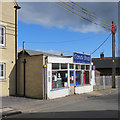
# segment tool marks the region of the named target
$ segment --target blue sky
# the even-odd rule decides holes
[[[62,53],[63,51],[65,55],[72,55],[73,52],[81,52],[79,53],[86,52],[84,53],[89,54],[92,52],[107,38],[110,33],[110,30],[109,32],[104,30],[103,28],[97,27],[95,25],[91,24],[86,21],[82,20],[79,17],[72,14],[67,11],[66,11],[58,6],[53,7],[53,3],[49,5],[49,4],[44,3],[44,4],[40,3],[36,5],[36,2],[35,5],[34,5],[30,3],[21,3],[20,5],[23,9],[19,11],[18,32],[18,47],[21,48],[22,46],[22,42],[25,41],[25,48],[28,49],[44,51],[53,53],[58,54]],[[112,37],[110,37],[104,45],[91,56],[94,57],[99,57],[100,53],[104,51],[105,57],[111,57],[112,55]],[[92,9],[97,9],[97,5],[102,6],[102,3],[95,5],[91,4],[92,3],[87,4],[84,5],[82,2],[83,6],[85,7],[90,5],[89,10],[91,10],[91,12],[96,12]],[[106,13],[109,16],[108,12],[109,8],[112,4],[108,5],[107,3],[108,7],[108,9],[107,10],[105,5]],[[99,14],[106,19],[105,16],[102,11],[99,11]],[[117,37],[118,37],[116,34],[116,49],[117,47],[118,41]],[[43,6],[41,8],[43,7],[42,11],[40,12],[39,6]],[[36,7],[37,11],[33,11],[34,7]],[[45,6],[47,8],[44,10]],[[83,28],[82,24],[83,25],[85,26]],[[116,19],[115,22],[117,22]],[[117,4],[113,5],[114,6]]]

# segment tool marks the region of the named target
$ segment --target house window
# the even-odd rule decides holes
[[[0,63],[0,79],[4,79],[5,77],[5,63]]]
[[[0,27],[0,46],[5,46],[5,27],[1,26]]]

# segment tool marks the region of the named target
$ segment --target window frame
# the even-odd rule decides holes
[[[70,70],[74,70],[74,69],[75,64],[69,63],[69,68]],[[71,68],[71,64],[73,67],[73,68]]]
[[[4,63],[0,63],[0,66],[3,65],[3,76],[0,76],[0,80],[5,79],[6,68],[6,64]],[[0,67],[0,73],[2,71]]]
[[[3,34],[4,32],[3,36],[1,33],[0,37],[1,41],[0,43],[0,46],[3,46],[3,48],[6,44],[6,27],[2,25],[0,25],[0,29],[2,29],[3,27],[4,31]],[[1,43],[2,41],[2,36],[3,38],[3,44]],[[1,30],[1,32],[2,32],[2,31]]]
[[[66,63],[60,63],[59,69],[60,68],[62,70],[68,70],[68,64]],[[67,68],[62,68],[62,65],[66,65]]]
[[[53,77],[52,80],[52,86],[51,90],[59,89],[68,87],[68,70],[52,70],[52,78],[53,76],[53,72],[59,73],[60,72],[67,72],[67,86],[61,87],[53,88]],[[57,79],[57,81],[58,81],[58,80]]]

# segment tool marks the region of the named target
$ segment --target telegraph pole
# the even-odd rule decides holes
[[[112,88],[116,88],[115,81],[115,25],[113,20],[112,22]]]
[[[24,44],[25,42],[23,40],[23,56],[24,54],[25,49]]]

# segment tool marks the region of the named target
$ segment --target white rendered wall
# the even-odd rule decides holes
[[[48,98],[51,99],[57,98],[64,97],[68,95],[69,95],[69,88],[65,88],[61,89],[53,91],[49,91],[49,93]]]
[[[95,70],[92,70],[92,78],[91,83],[92,85],[96,85],[95,80]]]
[[[47,96],[49,96],[49,93],[52,88],[52,70],[51,72],[52,68],[52,64],[47,64]]]
[[[49,56],[48,59],[48,63],[73,63],[73,58],[67,58],[57,57]]]
[[[93,91],[93,86],[91,85],[87,85],[85,86],[76,86],[75,89],[75,93],[78,94],[91,92]]]

